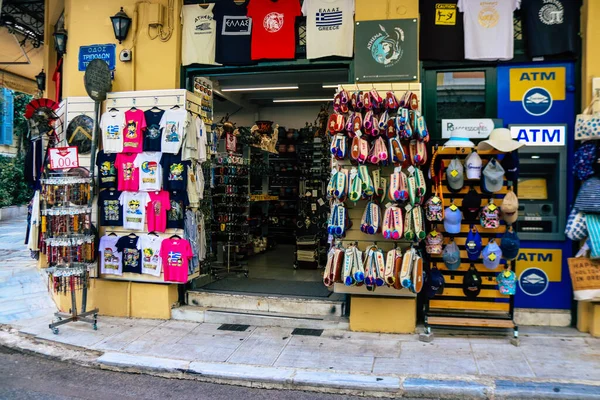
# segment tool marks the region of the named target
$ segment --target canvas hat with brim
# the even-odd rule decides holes
[[[470,139],[465,137],[461,137],[459,133],[452,132],[450,139],[445,143],[444,142],[444,147],[461,148],[471,148],[475,147],[475,145]]]
[[[495,149],[502,152],[508,153],[518,149],[526,145],[525,144],[512,139],[511,133],[509,129],[503,128],[495,128],[491,133],[488,139],[483,141],[478,144],[477,149],[480,150],[488,150]]]

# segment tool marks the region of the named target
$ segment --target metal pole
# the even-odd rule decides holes
[[[94,181],[97,145],[99,125],[100,107],[101,102],[97,101],[96,100],[94,110],[94,126],[93,131],[91,148],[90,167],[90,175],[92,179],[91,189],[92,193],[90,195],[89,205],[91,206],[93,202],[94,195],[95,191],[95,185]]]

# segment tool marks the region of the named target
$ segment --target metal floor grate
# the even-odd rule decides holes
[[[323,333],[323,329],[310,329],[300,328],[296,328],[292,331],[292,335],[315,336],[318,337]]]
[[[249,325],[231,324],[223,324],[217,329],[220,330],[233,331],[242,332],[246,331],[249,327]]]

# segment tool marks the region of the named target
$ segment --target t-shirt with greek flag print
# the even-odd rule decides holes
[[[119,153],[123,151],[123,130],[125,126],[125,114],[119,111],[108,111],[103,114],[101,118],[100,124],[102,132],[102,145],[105,153]]]
[[[353,57],[354,37],[354,28],[353,24],[354,16],[354,0],[305,0],[302,7],[302,12],[307,18],[306,28],[307,52],[307,59],[313,59],[331,56],[349,57]]]

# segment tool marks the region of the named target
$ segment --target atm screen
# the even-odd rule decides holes
[[[544,178],[535,177],[537,178],[520,178],[518,182],[518,196],[520,200],[548,200],[547,180]]]

